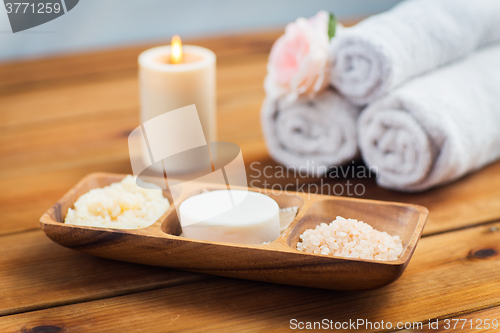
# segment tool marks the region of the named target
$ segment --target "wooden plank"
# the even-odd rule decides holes
[[[411,329],[401,331],[403,332],[409,333],[442,332],[467,332],[471,331],[490,332],[500,332],[500,306],[490,308],[470,313],[466,313],[449,318],[435,318],[429,323],[423,326],[421,330]]]
[[[5,191],[0,194],[0,211],[4,219],[0,225],[0,233],[6,233],[34,228],[38,228],[38,218],[72,186],[86,174],[96,171],[131,173],[125,138],[114,146],[122,145],[119,150],[112,150],[113,145],[108,140],[103,146],[85,150],[81,148],[81,153],[67,160],[54,161],[45,163],[39,162],[36,168],[31,169],[20,164],[6,171],[5,174],[11,174],[8,178],[0,179],[0,184]],[[447,187],[428,192],[427,196],[423,194],[415,195],[404,195],[383,190],[377,187],[372,180],[364,180],[368,193],[363,197],[381,200],[390,200],[420,204],[428,207],[431,213],[423,234],[429,234],[445,231],[498,219],[500,214],[500,192],[496,189],[500,188],[500,164],[497,163],[489,168]],[[262,150],[263,142],[240,143],[245,158],[248,163],[259,162],[258,168],[261,172],[264,167],[274,165]],[[254,166],[246,169],[250,181],[254,181],[257,174]],[[65,149],[44,152],[46,156],[64,155]],[[269,179],[266,181],[284,184],[291,179]],[[257,186],[264,184],[262,178],[251,184]],[[27,156],[24,163],[28,163],[32,160]],[[334,180],[339,183],[347,180]],[[14,175],[14,170],[20,174]]]
[[[100,79],[102,75],[119,77],[120,73],[134,71],[137,67],[137,57],[143,51],[151,47],[170,43],[168,39],[153,43],[115,49],[73,54],[33,60],[27,60],[4,63],[0,65],[0,93],[10,92],[29,89],[37,89],[47,85],[54,85],[59,86],[63,83]],[[240,55],[259,54],[268,54],[271,47],[275,40],[283,33],[283,28],[278,30],[208,38],[186,40],[185,44],[197,45],[211,49],[216,53],[219,62],[226,60],[230,62]],[[79,80],[69,80],[75,77]]]
[[[111,110],[134,109],[138,115],[139,107],[137,68],[123,77],[102,77],[93,81],[81,81],[61,86],[43,86],[37,89],[27,89],[13,93],[0,95],[2,102],[0,116],[0,127],[8,127],[19,124],[36,123],[39,127],[41,122],[48,122],[64,118],[69,119],[83,115],[91,116]],[[264,97],[263,80],[266,72],[265,65],[268,55],[245,55],[241,64],[226,64],[220,60],[218,64],[217,77],[218,99],[219,113],[224,113],[227,108],[232,110],[239,105],[247,103],[261,103]]]
[[[425,229],[424,234],[431,234],[461,228],[486,222],[496,221],[500,219],[500,162],[497,162],[475,173],[466,176],[448,185],[439,187],[422,193],[414,194],[409,194],[386,190],[375,186],[367,186],[367,190],[366,197],[382,200],[393,200],[403,202],[409,202],[422,205],[428,207],[431,212]]]
[[[130,172],[127,144],[127,134],[138,125],[137,54],[142,47],[121,50],[107,51],[0,66],[0,78],[11,83],[14,90],[3,90],[0,94],[0,184],[5,190],[0,196],[0,212],[5,219],[0,227],[0,233],[37,228],[38,217],[87,171]],[[233,37],[214,38],[200,43],[221,54],[218,64],[218,112],[219,140],[233,142],[241,146],[246,163],[249,180],[256,186],[265,186],[263,181],[267,180],[269,186],[296,183],[296,178],[267,178],[261,172],[266,166],[271,173],[279,166],[268,156],[260,128],[259,109],[264,96],[262,85],[269,48],[279,33],[273,32]],[[349,182],[364,184],[366,191],[361,197],[367,198],[415,203],[427,206],[431,213],[424,234],[431,234],[500,219],[500,170],[500,164],[497,163],[452,184],[419,194],[406,194],[382,189],[376,186],[374,179],[335,178],[323,181],[330,186]],[[310,182],[318,183],[318,179],[298,177],[299,184]]]
[[[500,223],[493,224],[426,237],[422,239],[407,270],[399,280],[384,288],[363,292],[337,292],[219,278],[130,295],[9,316],[0,319],[1,332],[34,331],[36,327],[51,326],[62,328],[66,331],[121,332],[125,330],[147,328],[147,332],[183,331],[275,331],[288,330],[292,319],[302,322],[314,322],[326,319],[338,322],[360,319],[374,323],[382,320],[396,326],[398,322],[424,322],[436,318],[447,318],[468,312],[500,305],[499,271],[500,265]],[[62,272],[66,287],[72,285]],[[10,285],[4,288],[8,293]]]
[[[0,209],[2,220],[0,223],[0,234],[5,234],[39,228],[39,217],[60,198],[74,185],[82,178],[89,173],[99,170],[105,170],[109,172],[131,173],[130,164],[128,158],[120,160],[111,161],[106,157],[107,160],[101,160],[97,159],[88,161],[84,164],[75,166],[69,163],[62,169],[58,169],[38,174],[32,174],[0,180],[0,185],[4,190],[0,204]]]
[[[0,126],[12,130],[17,129],[19,125],[35,125],[41,127],[56,125],[50,123],[65,119],[77,119],[83,117],[95,117],[104,112],[132,109],[138,115],[139,107],[137,77],[131,77],[118,80],[101,80],[96,82],[67,85],[63,87],[48,87],[0,96],[2,103],[0,117]]]
[[[0,165],[0,185],[5,190],[0,193],[0,210],[3,218],[0,228],[0,233],[6,233],[28,229],[38,228],[38,218],[74,184],[87,173],[105,168],[111,171],[120,170],[126,173],[131,173],[127,144],[128,133],[137,125],[138,119],[136,112],[115,112],[111,111],[91,117],[82,116],[72,121],[61,120],[42,127],[35,124],[19,126],[15,133],[9,133],[9,130],[0,131],[0,154],[2,161]]]
[[[140,53],[148,48],[169,43],[168,35],[164,40],[160,40],[154,43],[124,47],[116,49],[95,51],[64,55],[38,59],[31,59],[0,64],[0,94],[26,90],[43,88],[49,85],[61,86],[70,83],[80,83],[84,81],[93,81],[108,77],[121,78],[125,73],[134,75],[137,68],[137,58]],[[267,58],[272,45],[277,38],[283,33],[284,28],[278,28],[274,30],[213,37],[209,38],[188,39],[183,42],[208,48],[215,52],[219,63],[238,63],[245,60],[247,56],[259,54]],[[359,19],[342,20],[343,26],[350,26],[356,23]]]
[[[0,210],[4,219],[0,227],[0,233],[6,233],[38,227],[38,218],[75,183],[87,173],[98,171],[130,173],[127,136],[139,123],[136,75],[133,79],[82,84],[63,88],[46,88],[39,91],[15,94],[2,97],[7,112],[0,113],[0,117],[5,125],[0,133],[0,155],[2,159],[0,166],[0,184],[5,190],[0,196]],[[244,130],[234,131],[234,126],[223,127],[220,131],[220,140],[243,143],[248,142],[255,150],[257,155],[265,154],[265,148],[258,128],[259,124],[255,112],[259,106],[263,93],[259,83],[256,88],[234,89],[232,93],[219,89],[223,99],[219,104],[220,117],[228,118],[232,125],[236,124]],[[255,96],[247,94],[253,106],[245,107],[245,98],[239,99],[235,97],[242,92],[247,93],[253,89],[259,95],[257,104],[254,100]],[[255,72],[254,64],[247,68],[242,66],[245,72]],[[255,132],[260,140],[255,144]],[[228,72],[235,73],[231,65]],[[40,107],[48,112],[39,112]],[[233,112],[236,108],[240,113]]]
[[[4,315],[69,304],[133,293],[168,286],[205,279],[205,275],[177,271],[169,269],[132,264],[92,257],[60,246],[48,239],[42,231],[37,230],[30,232],[24,232],[0,237],[0,296],[0,316]]]
[[[104,171],[124,173],[131,173],[128,149],[128,133],[138,125],[138,116],[135,110],[104,111],[89,117],[84,115],[76,116],[71,120],[61,119],[39,127],[34,124],[19,125],[14,134],[8,131],[0,132],[0,155],[2,159],[0,166],[0,184],[4,190],[0,194],[0,211],[4,218],[0,226],[0,233],[5,233],[38,227],[38,220],[42,213],[56,201],[73,185],[86,174],[95,171]],[[221,141],[240,142],[240,145],[249,142],[250,146],[255,147],[255,153],[247,154],[246,148],[242,147],[245,155],[253,159],[252,155],[265,153],[265,149],[262,141],[255,143],[251,131],[241,131],[228,134],[227,138],[221,135]],[[246,117],[235,117],[244,124]],[[252,124],[252,120],[247,118],[246,124]]]
[[[387,190],[377,186],[375,177],[365,178],[340,177],[321,180],[297,176],[297,180],[291,177],[283,178],[278,178],[272,175],[282,175],[283,167],[271,161],[269,157],[264,155],[259,155],[254,151],[255,160],[245,159],[248,163],[257,163],[247,169],[247,175],[249,183],[257,187],[263,187],[266,180],[269,188],[283,189],[289,183],[298,184],[311,183],[289,188],[293,190],[307,191],[311,189],[313,193],[326,194],[334,194],[334,189],[338,193],[344,187],[344,197],[347,193],[347,183],[350,183],[351,193],[353,193],[353,187],[358,184],[363,185],[359,189],[362,198],[410,203],[422,205],[428,208],[430,212],[428,221],[424,230],[425,235],[433,234],[493,221],[500,219],[500,162],[495,163],[473,174],[467,176],[451,184],[421,193],[411,194]],[[332,188],[338,184],[342,186],[336,189]],[[265,177],[263,168],[269,177]],[[294,176],[293,171],[289,175]],[[318,187],[313,186],[315,183]]]
[[[104,111],[91,117],[75,116],[73,120],[63,119],[41,127],[25,124],[12,134],[8,130],[0,133],[2,163],[0,165],[0,183],[5,190],[0,196],[0,211],[15,220],[5,219],[0,228],[0,232],[9,232],[37,227],[39,216],[87,172],[100,171],[130,173],[130,164],[128,160],[127,135],[138,123],[136,110]],[[494,220],[500,217],[500,165],[497,163],[450,185],[420,194],[403,194],[378,188],[372,179],[331,179],[328,184],[343,183],[347,181],[363,183],[366,187],[365,198],[400,201],[420,204],[429,208],[431,213],[425,230],[426,234],[439,232]],[[257,162],[253,167],[247,169],[249,180],[259,180],[251,184],[258,186],[263,186],[264,175],[259,177],[255,167],[261,172],[263,168],[277,166],[268,157],[259,129],[259,124],[257,104],[244,108],[240,105],[237,109],[240,113],[228,109],[220,119],[219,124],[221,141],[235,142],[241,146],[247,165]],[[295,183],[295,179],[285,178],[266,179],[270,185],[290,182]],[[300,179],[301,183],[312,179]],[[25,215],[34,208],[33,214]],[[61,178],[69,179],[65,183]]]

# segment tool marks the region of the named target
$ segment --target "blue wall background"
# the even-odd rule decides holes
[[[301,16],[311,16],[321,9],[334,12],[340,19],[359,18],[389,9],[402,0],[182,0],[81,0],[74,9],[55,20],[23,32],[12,34],[5,9],[0,8],[0,61],[44,56],[63,53],[68,53],[157,41],[162,42],[169,41],[173,34],[178,34],[184,38],[236,33],[275,28],[283,28],[285,24]]]

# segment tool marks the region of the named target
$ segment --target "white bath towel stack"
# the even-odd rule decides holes
[[[279,162],[288,166],[307,171],[311,175],[319,176],[325,173],[330,166],[343,164],[354,159],[358,156],[358,151],[356,125],[360,109],[349,103],[331,89],[310,100],[306,98],[300,99],[293,103],[284,105],[278,100],[265,100],[261,111],[262,127],[269,153]]]
[[[411,0],[403,2],[387,12],[373,16],[348,29],[344,29],[340,35],[334,39],[332,55],[334,62],[331,72],[330,81],[347,99],[358,105],[366,105],[385,95],[407,81],[416,76],[433,70],[444,65],[460,59],[480,48],[500,40],[500,0]]]
[[[482,167],[500,158],[500,45],[484,49],[463,60],[417,78],[397,89],[364,110],[359,120],[359,142],[365,163],[378,168],[378,183],[384,187],[405,191],[419,191],[454,180],[467,173]]]
[[[358,142],[364,161],[379,170],[377,181],[381,186],[404,191],[420,191],[455,179],[500,158],[500,135],[492,129],[500,127],[500,53],[494,44],[500,42],[500,0],[407,0],[386,13],[371,17],[350,28],[343,29],[331,40],[331,55],[330,82],[341,94],[330,90],[310,101],[300,100],[284,108],[279,101],[266,100],[262,109],[262,125],[270,154],[278,161],[286,165],[296,167],[313,164],[317,166],[339,165],[356,158]],[[368,104],[357,124],[357,130],[351,130],[359,114],[360,107]]]

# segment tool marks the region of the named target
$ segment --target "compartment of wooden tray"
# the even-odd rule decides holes
[[[120,180],[127,175],[103,173],[94,173],[86,176],[41,217],[41,226],[47,236],[60,245],[92,255],[112,259],[230,277],[309,287],[342,290],[360,290],[378,288],[393,282],[402,274],[409,262],[422,232],[428,213],[425,207],[408,204],[288,192],[267,191],[263,189],[250,189],[269,195],[278,202],[280,208],[299,206],[298,215],[279,238],[272,243],[259,245],[247,245],[195,240],[179,236],[181,231],[176,211],[173,204],[162,217],[149,227],[138,229],[115,229],[72,225],[63,223],[67,211],[81,195],[94,188],[103,187]],[[388,261],[353,259],[306,253],[295,250],[300,235],[305,229],[312,228],[322,222],[331,222],[338,215],[363,221],[377,229],[401,237],[404,249],[398,260]],[[182,200],[201,192],[204,188],[212,189],[206,184],[191,184],[185,183],[180,193],[175,193]],[[165,191],[164,195],[172,203],[171,194]]]

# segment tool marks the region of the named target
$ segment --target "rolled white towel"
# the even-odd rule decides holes
[[[261,117],[262,127],[269,153],[277,161],[290,167],[305,170],[311,175],[320,176],[332,165],[341,165],[358,157],[358,151],[356,131],[356,123],[359,113],[359,108],[346,101],[334,91],[330,89],[317,96],[315,99],[301,98],[291,104],[273,100],[266,99],[262,107]]]
[[[500,0],[410,0],[402,3],[387,12],[369,18],[350,28],[343,29],[332,41],[332,67],[329,81],[352,102],[358,105],[366,105],[385,95],[413,77],[427,72],[464,57],[481,47],[500,40]]]
[[[467,173],[480,168],[500,158],[500,44],[482,50],[461,61],[414,79],[368,107],[362,112],[358,123],[359,143],[362,155],[366,163],[378,171],[377,183],[383,187],[405,191],[420,191],[455,180]]]

